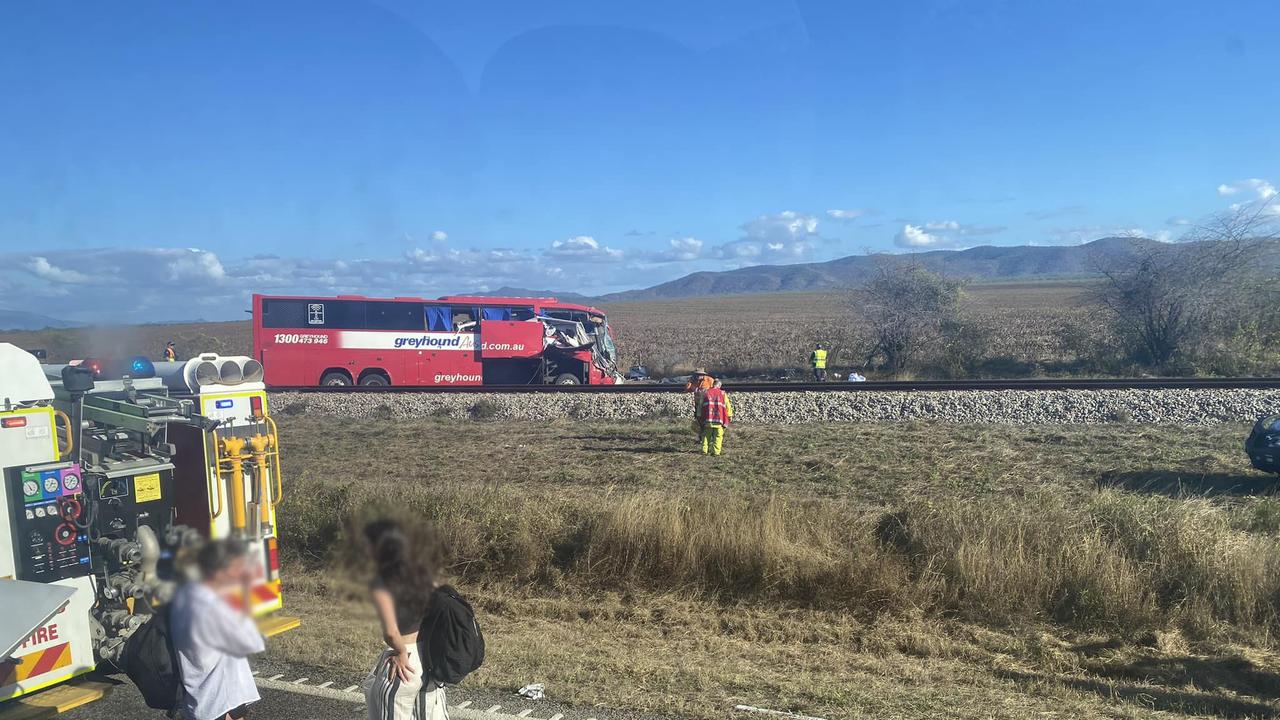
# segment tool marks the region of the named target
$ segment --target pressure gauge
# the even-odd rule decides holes
[[[50,475],[45,479],[44,484],[45,491],[48,493],[54,493],[58,491],[59,487],[59,481],[57,475]]]
[[[67,491],[75,492],[80,485],[80,477],[74,474],[68,474],[63,477],[63,485]]]
[[[23,483],[23,494],[28,497],[37,496],[40,491],[38,482],[34,480],[25,480]]]

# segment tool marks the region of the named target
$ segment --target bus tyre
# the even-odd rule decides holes
[[[352,382],[349,376],[342,372],[332,371],[326,373],[322,376],[320,384],[327,387],[338,386],[351,386]]]
[[[359,385],[364,386],[370,386],[383,387],[391,385],[389,381],[384,375],[377,372],[371,372],[360,378]]]
[[[579,378],[571,373],[563,373],[556,377],[553,384],[560,385],[575,385],[580,384]]]

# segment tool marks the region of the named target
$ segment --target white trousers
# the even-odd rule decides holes
[[[395,650],[387,649],[382,653],[365,683],[368,720],[448,720],[445,689],[429,679],[424,680],[416,643],[408,646],[409,661],[414,674],[409,682],[400,681],[391,660],[395,655]]]

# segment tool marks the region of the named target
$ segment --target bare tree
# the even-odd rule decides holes
[[[907,370],[930,344],[939,342],[943,326],[956,315],[963,283],[935,273],[912,261],[889,261],[881,264],[853,293],[852,304],[859,317],[867,326],[871,343],[865,364],[869,365],[879,358],[884,369],[896,377]]]
[[[1232,324],[1258,267],[1259,256],[1275,238],[1275,206],[1266,200],[1237,207],[1197,225],[1179,243],[1139,242],[1126,259],[1095,258],[1095,268],[1104,277],[1096,292],[1096,299],[1105,310],[1118,337],[1125,341],[1133,361],[1163,370],[1195,360],[1195,353]]]

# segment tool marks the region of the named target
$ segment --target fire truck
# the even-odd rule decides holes
[[[278,432],[267,408],[261,365],[250,358],[203,355],[185,362],[155,363],[141,357],[120,361],[89,359],[66,365],[42,365],[31,353],[6,343],[0,346],[0,590],[0,719],[13,712],[22,717],[60,712],[99,698],[111,685],[82,677],[96,669],[111,672],[128,667],[132,638],[190,575],[190,556],[203,540],[234,536],[245,540],[264,571],[262,580],[245,595],[226,599],[250,610],[267,636],[297,627],[300,621],[282,614],[275,513],[282,497]]]

